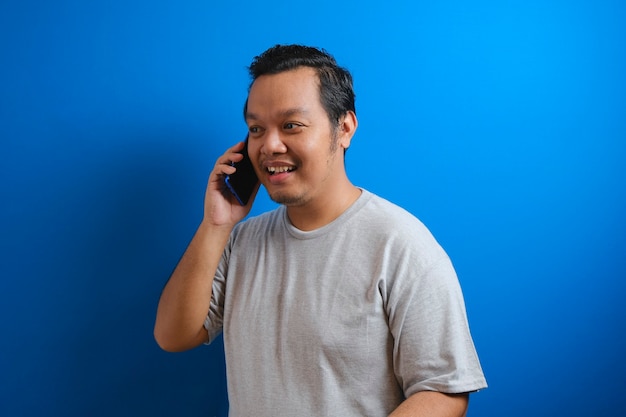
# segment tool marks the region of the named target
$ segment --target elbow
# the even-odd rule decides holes
[[[176,338],[168,335],[156,324],[154,330],[153,334],[156,342],[159,347],[163,350],[169,352],[179,352],[182,350],[178,344]]]
[[[156,342],[159,347],[163,350],[167,352],[174,353],[183,351],[185,349],[182,349],[175,344],[169,342],[165,340],[155,337]]]
[[[164,351],[173,353],[186,351],[196,347],[206,341],[206,337],[203,339],[200,333],[194,338],[184,338],[177,334],[172,334],[169,332],[162,330],[157,324],[154,329],[154,337],[157,344]]]

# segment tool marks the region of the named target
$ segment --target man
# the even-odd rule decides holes
[[[217,160],[207,186],[203,221],[161,295],[154,335],[162,349],[179,352],[211,341],[223,330],[231,416],[465,416],[469,393],[487,387],[468,328],[462,294],[450,260],[425,227],[408,212],[350,183],[343,159],[357,127],[351,75],[323,50],[298,45],[276,46],[256,57],[249,70],[253,78],[244,113],[249,132],[248,152],[257,175],[272,199],[282,205],[278,209],[244,221],[254,198],[243,207],[224,190],[224,177],[235,172],[232,162],[240,161],[245,143],[236,144]]]

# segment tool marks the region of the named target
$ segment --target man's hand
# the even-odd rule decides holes
[[[232,174],[237,170],[231,164],[241,160],[244,156],[240,153],[243,149],[246,142],[240,142],[226,151],[223,155],[219,157],[209,177],[205,197],[203,222],[216,227],[226,227],[231,229],[249,213],[259,188],[259,184],[255,189],[247,205],[242,207],[236,199],[227,189],[224,182],[226,176]]]

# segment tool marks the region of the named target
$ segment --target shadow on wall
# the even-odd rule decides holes
[[[163,352],[156,346],[152,334],[156,305],[161,289],[200,220],[204,184],[213,161],[206,163],[177,135],[160,134],[127,141],[140,144],[123,155],[115,155],[101,171],[105,193],[101,200],[103,208],[95,225],[100,233],[93,233],[89,244],[91,287],[86,289],[85,312],[91,318],[83,322],[83,338],[79,342],[76,357],[84,359],[78,362],[76,381],[85,381],[92,398],[84,403],[83,415],[94,415],[94,411],[109,409],[101,415],[133,414],[202,416],[227,415],[222,345],[218,344],[182,354],[170,354]],[[195,176],[189,166],[197,161],[203,170]]]
[[[46,214],[34,218],[27,213],[17,221],[30,222],[29,228],[40,230],[35,250],[42,255],[28,269],[30,283],[19,289],[25,293],[31,292],[38,309],[30,318],[32,322],[45,318],[45,324],[30,343],[14,343],[11,348],[17,360],[9,371],[21,374],[7,396],[8,411],[18,415],[111,416],[140,415],[163,416],[226,416],[228,408],[226,396],[225,371],[221,339],[212,345],[184,353],[172,354],[161,351],[152,335],[157,302],[162,288],[190,239],[201,216],[204,187],[214,158],[194,148],[194,134],[163,130],[157,132],[149,130],[137,135],[121,133],[112,127],[92,136],[74,138],[63,144],[68,150],[60,160],[42,151],[37,164],[39,173],[48,172],[46,182],[53,185],[55,198],[38,197],[50,201]],[[15,339],[32,337],[33,330],[19,328]]]

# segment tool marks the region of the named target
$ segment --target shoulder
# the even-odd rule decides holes
[[[249,217],[235,226],[231,235],[231,239],[235,240],[239,237],[244,236],[249,236],[247,237],[258,235],[267,236],[271,233],[276,231],[278,227],[283,224],[284,214],[284,207],[280,205],[280,207],[253,217]]]
[[[384,198],[371,193],[367,193],[368,200],[363,209],[360,221],[364,226],[366,237],[370,242],[379,242],[387,248],[393,248],[394,252],[419,258],[421,262],[448,257],[445,252],[431,232],[423,222],[407,210]]]
[[[396,204],[382,197],[364,190],[367,201],[363,208],[363,214],[371,224],[371,227],[380,230],[380,232],[419,235],[423,234],[430,235],[430,233],[426,226],[412,213]]]
[[[398,205],[376,194],[364,190],[365,196],[368,198],[367,203],[368,208],[376,210],[382,214],[393,215],[403,220],[407,220],[412,221],[417,219],[414,215]]]

